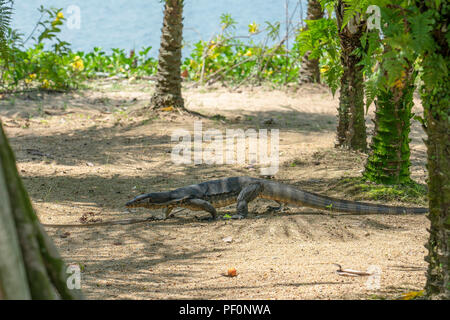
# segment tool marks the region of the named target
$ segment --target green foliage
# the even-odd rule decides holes
[[[225,13],[220,16],[220,20],[222,31],[226,34],[228,34],[230,30],[235,29],[236,27],[237,22],[232,18],[230,14],[226,13]]]
[[[369,31],[360,39],[365,52],[358,52],[362,57],[362,64],[364,68],[365,84],[367,107],[371,104],[380,89],[385,91],[392,87],[402,79],[404,71],[412,65],[416,66],[415,70],[420,71],[419,79],[425,78],[430,81],[437,80],[448,72],[442,60],[433,62],[435,69],[429,77],[423,69],[419,69],[420,65],[416,63],[421,54],[427,51],[432,51],[434,44],[432,37],[433,12],[429,10],[421,12],[411,1],[405,0],[401,1],[381,0],[376,1],[358,0],[344,0],[346,6],[343,23],[344,27],[353,17],[358,15],[365,19],[365,13],[369,5],[377,5],[381,11],[381,37],[378,31]],[[337,0],[321,0],[322,5],[334,4]],[[440,75],[436,78],[436,70]]]
[[[54,42],[52,46],[54,53],[59,54],[65,54],[70,51],[68,43],[59,39],[58,35],[61,31],[60,26],[62,26],[64,21],[66,20],[62,12],[62,9],[50,8],[52,9],[47,9],[42,6],[37,10],[41,13],[41,17],[45,17],[45,21],[39,21],[37,25],[41,27],[42,31],[37,38],[33,37],[34,40],[39,44],[43,43],[46,40],[52,41]]]
[[[78,54],[84,61],[86,77],[95,77],[102,73],[111,76],[121,74],[127,77],[139,77],[156,74],[157,69],[157,60],[147,56],[152,47],[143,48],[136,53],[133,49],[128,56],[124,49],[112,49],[112,54],[106,54],[100,47],[94,47],[93,51],[88,53],[78,52]]]
[[[7,60],[8,55],[8,51],[7,40],[6,35],[8,34],[8,30],[11,19],[12,11],[12,1],[6,0],[0,0],[0,53],[4,60]]]
[[[439,14],[438,9],[449,5],[439,1],[429,1],[434,10],[429,9],[423,10],[413,1],[401,0],[377,0],[369,3],[373,5],[378,5],[381,9],[381,25],[383,37],[380,41],[385,48],[387,46],[393,50],[383,52],[382,57],[386,64],[381,66],[383,71],[387,75],[385,85],[391,85],[401,78],[404,67],[420,58],[420,78],[431,86],[435,85],[448,74],[448,68],[442,57],[434,54],[435,49],[444,45],[448,46],[450,36],[444,25],[436,27],[436,22]],[[447,38],[447,44],[439,44],[435,42],[433,31],[442,29]],[[348,2],[358,2],[350,0]]]
[[[41,6],[39,10],[44,20],[38,22],[37,26],[41,28],[38,37],[31,37],[36,42],[31,48],[25,49],[21,34],[14,30],[8,29],[7,40],[9,51],[8,57],[10,61],[10,65],[4,65],[1,81],[3,87],[10,90],[22,85],[26,88],[36,85],[43,89],[48,89],[59,90],[77,87],[84,78],[82,61],[71,51],[68,43],[59,39],[58,34],[61,31],[60,26],[64,24],[65,19],[61,9],[46,9]],[[53,41],[52,50],[45,50],[45,44],[48,41]]]
[[[272,24],[266,21],[264,30],[260,30],[260,26],[255,23],[249,24],[249,34],[245,36],[236,36],[234,30],[236,22],[230,15],[224,13],[221,17],[221,32],[209,41],[199,41],[193,45],[193,49],[190,56],[183,61],[182,69],[187,71],[190,79],[196,81],[212,82],[219,80],[234,83],[239,83],[243,81],[253,82],[270,81],[277,84],[296,80],[299,69],[297,51],[287,51],[282,41],[270,47],[266,45],[268,39],[275,40],[279,35],[280,23]],[[254,35],[265,33],[265,39],[260,42],[254,41]],[[241,38],[248,38],[247,42],[242,41]],[[289,60],[289,65],[285,62]]]
[[[321,68],[320,69],[323,78],[334,94],[340,84],[340,79],[343,71],[340,59],[340,46],[336,20],[335,18],[324,18],[316,20],[305,20],[308,27],[306,30],[300,30],[297,36],[293,51],[298,52],[298,56],[303,56],[306,52],[311,51],[309,59],[319,59]]]
[[[7,66],[3,62],[4,68],[2,73],[1,84],[4,89],[31,88],[36,87],[48,90],[65,90],[79,87],[83,80],[89,77],[95,77],[100,74],[110,76],[118,74],[122,74],[127,77],[137,77],[156,74],[157,60],[147,56],[152,47],[143,48],[136,54],[133,50],[128,56],[123,49],[112,49],[112,53],[108,55],[99,48],[94,48],[93,52],[88,53],[80,52],[73,52],[70,48],[70,44],[60,39],[59,35],[65,19],[61,9],[52,8],[47,10],[42,6],[38,9],[41,14],[41,18],[36,25],[39,35],[29,37],[35,41],[34,45],[29,48],[24,47],[23,35],[14,30],[8,28],[5,37],[7,45],[10,49],[8,53],[8,59],[12,62]],[[47,43],[51,44],[51,49],[47,49]],[[6,61],[3,56],[2,62]]]
[[[90,52],[73,52],[70,48],[70,44],[60,39],[59,35],[65,20],[61,9],[46,9],[41,6],[39,10],[42,15],[36,26],[39,34],[28,37],[35,42],[31,47],[25,48],[22,34],[9,28],[5,36],[10,52],[9,57],[13,63],[7,68],[3,69],[1,85],[4,89],[13,90],[21,88],[38,88],[52,90],[65,90],[79,87],[85,79],[103,76],[142,77],[156,74],[158,61],[149,55],[151,47],[143,48],[136,52],[132,50],[129,54],[122,49],[112,49],[110,54],[97,47]],[[187,79],[197,81],[201,79],[206,82],[223,81],[234,83],[249,81],[259,82],[268,81],[279,84],[296,80],[299,68],[298,44],[294,44],[294,49],[288,52],[282,41],[272,46],[267,46],[268,39],[274,41],[279,38],[280,24],[266,22],[263,30],[255,23],[250,23],[248,36],[235,36],[236,21],[228,14],[222,14],[220,22],[222,32],[209,41],[199,41],[194,44],[191,55],[182,62],[182,70],[187,73]],[[254,35],[265,33],[265,39],[260,42],[254,41]],[[245,42],[241,39],[250,39]]]
[[[343,28],[354,18],[359,19],[356,17],[360,17],[364,15],[366,11],[368,6],[373,4],[373,1],[369,0],[343,0],[346,6],[346,10],[345,8],[342,25],[342,29]]]
[[[405,5],[408,1],[398,1],[391,5],[379,3],[383,20],[380,24],[381,34],[377,31],[368,31],[361,38],[362,49],[355,53],[361,57],[361,63],[365,79],[366,103],[367,109],[375,99],[377,107],[375,121],[375,133],[370,147],[371,151],[365,167],[364,177],[371,181],[388,184],[396,184],[409,181],[410,169],[410,156],[409,143],[410,121],[413,116],[412,113],[414,85],[417,73],[414,69],[418,55],[417,51],[409,43],[413,38],[423,36],[423,46],[427,43],[426,31],[429,23],[427,14],[421,14],[421,18],[414,22],[415,28],[411,27],[407,15],[407,11],[403,10],[400,5]],[[344,26],[350,19],[359,15],[363,18],[368,6],[374,4],[366,1],[345,0]]]
[[[380,38],[378,31],[367,31],[361,38],[361,46],[362,50],[357,50],[356,54],[361,57],[360,65],[362,65],[364,78],[365,79],[364,86],[366,101],[366,113],[374,100],[378,93],[379,87],[380,86],[379,81],[382,77],[381,77],[379,65],[382,63],[382,55],[383,49],[381,45]]]

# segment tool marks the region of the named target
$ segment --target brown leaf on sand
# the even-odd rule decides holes
[[[237,270],[234,268],[229,268],[227,272],[227,276],[229,277],[233,277],[237,276]]]

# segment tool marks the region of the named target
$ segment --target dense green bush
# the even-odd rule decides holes
[[[32,35],[25,40],[23,35],[14,30],[8,29],[7,39],[10,50],[8,63],[0,57],[1,73],[0,86],[5,90],[14,90],[36,88],[51,90],[65,90],[79,87],[86,79],[100,77],[117,76],[138,78],[156,74],[158,61],[154,58],[148,57],[151,47],[143,48],[138,51],[127,52],[123,49],[112,49],[110,54],[97,47],[90,52],[75,52],[70,49],[70,44],[60,40],[59,34],[65,19],[61,9],[45,9],[42,5],[39,9],[42,16],[35,29],[37,36]],[[292,50],[285,49],[286,38],[280,40],[280,23],[267,23],[262,31],[257,23],[248,24],[248,35],[238,36],[234,33],[236,22],[227,14],[222,14],[221,19],[221,32],[208,41],[200,40],[194,44],[190,56],[182,61],[182,74],[185,79],[205,83],[219,81],[237,84],[246,82],[259,84],[264,81],[279,84],[297,81],[300,57],[304,43],[301,37],[297,38]],[[34,44],[26,46],[27,40],[33,40]],[[329,58],[328,54],[323,54],[324,61]],[[271,46],[267,45],[268,41],[275,43]],[[258,34],[262,40],[256,41]]]
[[[9,49],[8,58],[8,63],[2,60],[2,71],[1,84],[4,89],[16,89],[21,86],[27,88],[31,86],[38,86],[44,89],[66,89],[77,86],[84,78],[84,69],[83,62],[77,54],[72,53],[67,42],[62,41],[58,38],[58,34],[61,30],[60,27],[65,20],[64,16],[61,9],[46,9],[41,6],[39,10],[43,18],[38,22],[37,27],[40,27],[40,34],[36,37],[30,36],[30,38],[36,42],[29,48],[25,48],[25,42],[30,39],[23,40],[23,35],[11,29],[8,30],[7,39]],[[53,43],[50,50],[45,48],[45,42],[51,40]]]
[[[128,56],[123,49],[112,49],[112,53],[108,55],[99,48],[94,48],[93,52],[86,53],[82,52],[73,52],[70,48],[70,44],[61,40],[58,36],[65,19],[61,9],[46,9],[41,6],[39,10],[41,14],[41,18],[36,26],[35,31],[40,31],[38,36],[31,35],[25,41],[22,34],[9,28],[6,36],[8,48],[8,61],[0,59],[2,68],[0,84],[4,90],[13,90],[37,87],[49,90],[65,90],[78,87],[86,78],[98,76],[100,74],[109,76],[121,73],[125,76],[137,76],[150,75],[156,72],[157,61],[153,58],[147,58],[148,53],[152,47],[144,48],[136,54],[132,52]],[[25,47],[26,42],[30,39],[34,41],[33,46]],[[50,49],[47,42],[52,42]]]
[[[236,36],[233,31],[236,23],[229,15],[225,14],[221,16],[222,32],[209,41],[199,41],[195,44],[190,57],[184,60],[182,68],[188,71],[190,79],[209,82],[218,80],[230,82],[252,81],[256,82],[267,81],[278,83],[296,81],[299,69],[297,52],[287,51],[283,40],[270,47],[266,45],[267,40],[275,40],[279,34],[279,24],[271,24],[267,22],[264,30],[260,32],[260,26],[254,23],[248,25],[248,36]],[[265,32],[265,38],[259,44],[254,40],[254,36]],[[249,39],[244,43],[241,38]]]

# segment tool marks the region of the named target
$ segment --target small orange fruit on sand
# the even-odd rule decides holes
[[[229,277],[235,277],[237,274],[237,272],[235,268],[229,268],[227,274]]]

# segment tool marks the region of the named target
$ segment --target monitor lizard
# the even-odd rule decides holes
[[[269,199],[277,202],[326,210],[363,214],[420,214],[428,212],[428,208],[413,207],[390,206],[337,199],[305,191],[289,185],[270,180],[241,176],[208,181],[183,187],[169,191],[148,193],[141,195],[126,203],[126,207],[130,208],[141,207],[152,209],[165,208],[167,218],[173,209],[177,207],[187,208],[194,211],[205,211],[210,213],[214,220],[217,216],[216,208],[224,207],[236,202],[237,206],[236,214],[231,217],[237,219],[246,217],[248,213],[248,203],[257,198]]]

